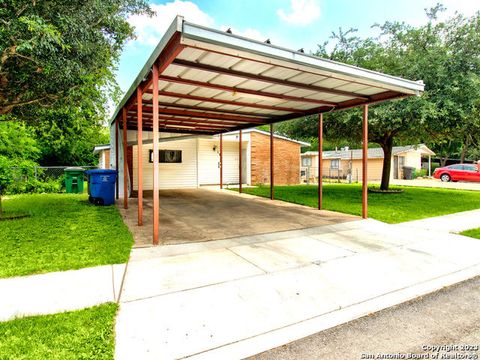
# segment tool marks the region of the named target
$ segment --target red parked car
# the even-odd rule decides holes
[[[433,177],[439,179],[444,182],[455,181],[461,181],[480,182],[480,172],[478,166],[474,164],[455,164],[435,169]]]

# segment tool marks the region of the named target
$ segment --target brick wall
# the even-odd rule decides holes
[[[300,184],[300,145],[296,143],[282,139],[274,138],[274,179],[276,185],[289,184]],[[269,135],[251,132],[251,184],[266,184],[270,183],[270,139]]]
[[[105,150],[105,161],[104,165],[105,169],[110,169],[110,150]]]

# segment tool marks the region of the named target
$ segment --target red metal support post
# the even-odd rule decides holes
[[[242,130],[239,130],[239,193],[242,193]]]
[[[271,122],[270,127],[270,199],[273,200],[274,198],[274,142],[273,129],[273,125]]]
[[[143,148],[143,129],[142,94],[142,90],[137,86],[137,167],[138,173],[137,177],[138,183],[138,226],[143,226],[143,158],[142,154]]]
[[[368,157],[368,105],[364,105],[363,110],[363,129],[362,160],[362,216],[364,219],[368,218],[368,173],[367,169]]]
[[[123,199],[124,209],[128,209],[128,176],[129,172],[128,171],[127,148],[127,112],[125,106],[122,110],[123,130],[123,186]]]
[[[318,120],[318,209],[321,210],[323,205],[322,203],[323,199],[323,114],[320,112]]]
[[[220,152],[219,155],[219,162],[220,180],[220,189],[223,189],[223,134],[220,134],[219,143]]]
[[[116,191],[116,199],[119,199],[119,181],[118,177],[119,161],[119,130],[118,117],[115,121],[115,169],[117,172]]]
[[[158,96],[158,83],[159,73],[157,64],[153,64],[153,69],[152,79],[153,87],[153,245],[159,245],[159,146],[158,142],[159,132],[159,124],[158,117],[159,113]]]

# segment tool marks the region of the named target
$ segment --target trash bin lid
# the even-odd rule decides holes
[[[93,169],[85,171],[85,174],[90,175],[94,174],[101,175],[117,174],[117,171],[112,169]]]
[[[82,172],[85,170],[81,167],[68,167],[64,169],[64,171],[69,172],[78,172],[78,171]]]

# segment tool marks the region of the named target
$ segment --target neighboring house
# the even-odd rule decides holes
[[[220,172],[219,168],[220,154],[219,136],[197,135],[187,135],[168,133],[160,133],[159,148],[159,185],[161,189],[188,188],[194,188],[205,185],[218,185],[220,181]],[[270,183],[270,133],[256,129],[242,130],[242,183],[249,185],[253,184]],[[310,144],[274,134],[274,160],[275,184],[300,184],[300,161],[301,147]],[[223,184],[239,184],[239,152],[238,131],[223,134]],[[138,151],[136,141],[136,131],[129,130],[127,134],[127,159],[129,178],[129,191],[134,195],[138,189],[137,168]],[[153,189],[153,148],[151,133],[145,133],[142,150],[143,172],[143,189],[148,192]],[[123,180],[123,167],[122,150],[119,150],[119,181]],[[115,142],[113,136],[111,147],[113,154],[110,158],[111,168],[115,168]],[[130,186],[133,182],[133,190]]]
[[[323,151],[323,172],[325,177],[336,178],[348,178],[351,176],[352,181],[362,181],[362,149],[353,149],[343,148],[338,151]],[[403,179],[403,166],[413,167],[419,171],[422,167],[422,157],[430,157],[436,154],[423,144],[392,147],[392,163],[390,179]],[[384,155],[382,148],[368,148],[368,181],[375,181],[381,180],[382,174]],[[301,154],[302,162],[302,181],[313,180],[318,177],[318,151],[309,151]]]
[[[99,159],[98,166],[101,169],[109,169],[110,167],[110,145],[108,144],[104,144],[100,145],[96,145],[94,148],[93,153],[99,155]]]

